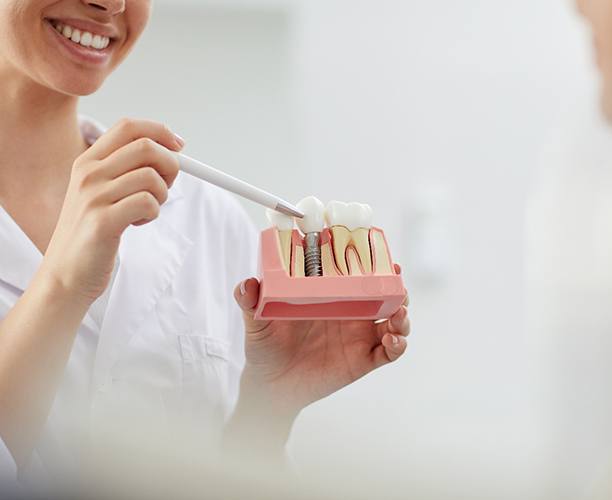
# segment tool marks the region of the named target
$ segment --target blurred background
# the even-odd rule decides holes
[[[568,476],[558,468],[550,444],[551,417],[537,395],[526,315],[525,292],[525,208],[542,149],[555,129],[595,101],[597,89],[588,36],[570,0],[191,0],[156,0],[151,25],[127,64],[115,73],[99,93],[83,101],[82,111],[109,125],[126,115],[164,121],[187,139],[187,153],[296,202],[305,196],[371,203],[377,225],[385,229],[396,261],[403,264],[411,297],[413,332],[407,357],[304,411],[294,429],[289,452],[306,482],[336,480],[348,491],[378,491],[378,498],[541,498],[561,489],[553,498],[575,498],[582,478],[572,478],[575,489],[558,487]],[[258,227],[266,226],[263,209],[244,203]]]

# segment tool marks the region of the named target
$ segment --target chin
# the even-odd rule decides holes
[[[82,76],[75,78],[67,78],[65,77],[53,79],[50,87],[60,93],[73,96],[87,96],[93,94],[102,86],[104,79],[98,78],[86,78]]]

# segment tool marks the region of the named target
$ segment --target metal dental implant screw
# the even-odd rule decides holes
[[[321,250],[320,243],[320,233],[316,232],[305,234],[305,275],[308,277],[318,277],[323,275],[322,270]]]

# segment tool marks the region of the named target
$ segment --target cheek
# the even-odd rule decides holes
[[[120,64],[132,49],[142,34],[148,22],[150,15],[150,1],[135,1],[129,4],[123,19],[126,37],[121,48],[117,51],[114,63],[114,67]]]
[[[47,62],[47,57],[45,53],[48,49],[43,36],[42,28],[29,23],[5,22],[0,13],[0,58],[8,62],[15,68],[19,68],[21,72],[32,76],[36,74],[40,68],[46,66]],[[30,33],[30,36],[24,36],[24,33]]]
[[[24,18],[24,14],[21,9],[18,9],[14,2],[0,2],[0,53],[6,56],[10,56],[14,57],[18,54],[24,52],[25,48],[23,42],[25,38],[17,33],[27,28],[27,24]]]
[[[126,13],[126,29],[129,38],[128,42],[131,46],[134,45],[146,27],[149,20],[151,11],[150,2],[145,0],[141,0],[129,4],[129,9]]]

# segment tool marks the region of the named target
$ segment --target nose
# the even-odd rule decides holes
[[[120,14],[125,11],[125,0],[96,0],[94,1],[82,0],[82,3],[86,5],[107,13],[111,15],[116,15]]]

